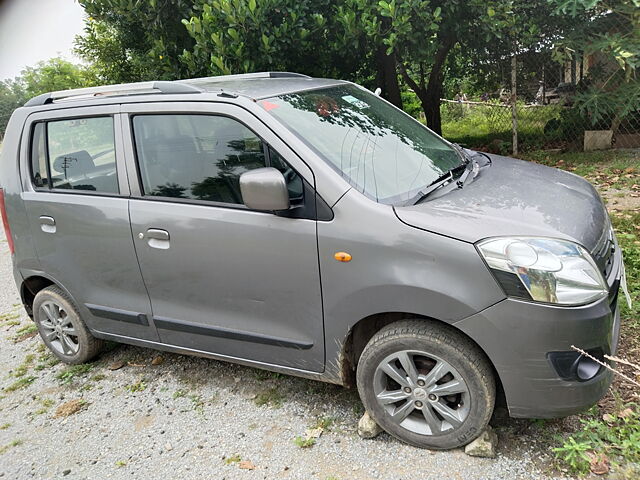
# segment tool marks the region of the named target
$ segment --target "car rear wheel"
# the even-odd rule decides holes
[[[392,436],[417,447],[435,449],[448,449],[463,446],[477,437],[487,425],[492,414],[495,401],[495,382],[491,368],[484,354],[469,340],[451,327],[419,320],[406,320],[389,325],[376,334],[367,344],[359,360],[357,370],[357,384],[360,396],[366,409],[375,421]]]
[[[84,323],[71,299],[58,286],[50,286],[40,291],[34,299],[33,310],[34,319],[41,337],[51,352],[64,362],[70,364],[78,364],[87,362],[96,356],[103,349],[103,341],[92,336]]]

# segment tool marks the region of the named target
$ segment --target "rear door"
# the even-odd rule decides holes
[[[98,107],[76,108],[33,114],[28,119],[27,134],[23,138],[21,171],[23,180],[23,198],[27,211],[41,270],[22,273],[43,275],[62,285],[72,296],[89,328],[96,331],[157,341],[157,334],[149,320],[151,313],[150,303],[142,279],[132,239],[128,213],[129,193],[122,147],[119,106]]]
[[[237,106],[199,103],[175,105],[163,104],[123,105],[137,158],[129,161],[131,177],[132,196],[130,212],[137,254],[153,308],[153,320],[163,342],[199,351],[319,372],[324,369],[324,342],[315,214],[304,214],[306,207],[314,207],[313,176],[309,168],[268,129],[248,112]],[[279,168],[288,180],[291,200],[295,207],[285,215],[249,210],[242,202],[238,180],[242,172],[268,165]]]

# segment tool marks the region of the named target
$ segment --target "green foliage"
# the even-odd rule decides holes
[[[470,147],[485,147],[499,141],[507,144],[512,140],[511,123],[511,109],[494,101],[492,105],[464,105],[447,103],[442,106],[442,128],[443,136],[449,140]],[[560,137],[564,131],[559,128],[562,109],[556,105],[535,107],[535,111],[523,104],[518,103],[517,108],[519,119],[519,136],[525,145],[532,147]],[[549,130],[545,126],[553,122],[554,130]],[[569,123],[564,124],[568,129],[572,128]],[[510,149],[510,143],[507,150],[500,153],[508,153]]]
[[[86,364],[72,365],[67,367],[56,375],[56,379],[58,379],[61,383],[68,384],[74,381],[77,377],[81,377],[86,375],[93,370],[94,365],[84,363]]]
[[[588,78],[582,88],[575,97],[575,107],[595,125],[605,122],[609,125],[604,127],[617,130],[620,124],[626,117],[640,109],[640,82],[637,76],[637,71],[640,64],[640,4],[637,0],[555,0],[556,12],[572,17],[577,26],[558,46],[560,61],[564,52],[579,51],[594,64],[590,69]]]
[[[35,354],[28,354],[20,365],[14,370],[13,375],[15,377],[21,377],[25,376],[28,371],[31,367],[35,358]]]
[[[12,448],[23,444],[23,440],[13,440],[7,444],[0,447],[0,455],[4,454],[6,452]]]
[[[13,392],[27,387],[36,380],[35,376],[22,376],[15,382],[4,389],[5,392]]]
[[[274,387],[259,393],[256,397],[255,400],[256,405],[261,406],[270,406],[274,408],[281,408],[284,398],[277,388]]]
[[[148,80],[171,80],[184,77],[187,73],[179,58],[184,50],[192,48],[193,42],[180,20],[190,17],[194,8],[205,1],[192,2],[185,0],[149,0],[132,2],[132,0],[79,0],[87,15],[84,34],[76,38],[76,52],[82,57],[96,66],[104,83],[117,83]]]
[[[555,447],[553,451],[560,464],[568,468],[572,473],[585,474],[589,472],[591,460],[598,454],[606,456],[612,464],[631,464],[640,462],[640,415],[632,409],[627,409],[614,415],[610,414],[604,415],[602,419],[594,417],[581,420],[582,429],[565,439],[560,447]]]
[[[28,67],[21,72],[20,81],[23,83],[26,94],[28,98],[47,92],[98,85],[99,81],[96,71],[92,68],[77,65],[59,58],[54,58],[44,62],[39,62],[35,67]]]
[[[271,70],[290,70],[318,76],[331,76],[333,72],[349,70],[354,59],[353,52],[345,51],[329,21],[332,15],[333,2],[326,0],[253,0],[246,2],[235,0],[213,0],[201,2],[194,10],[194,15],[182,21],[194,43],[193,49],[185,50],[181,58],[191,75],[216,75]]]
[[[227,465],[229,465],[241,462],[242,460],[241,456],[239,454],[235,454],[231,456],[224,459],[224,463]]]
[[[624,299],[620,297],[621,314],[624,321],[637,330],[640,329],[640,228],[640,212],[631,212],[627,214],[617,215],[612,216],[612,221],[620,245],[622,249],[625,265],[628,288],[633,301],[632,308],[628,307]]]
[[[43,61],[22,71],[21,75],[12,80],[7,80],[0,82],[0,139],[4,134],[7,124],[13,110],[23,105],[28,99],[41,94],[53,91],[98,85],[101,81],[96,68],[77,65],[59,58],[53,58],[47,61]]]
[[[307,438],[299,436],[296,436],[293,441],[295,445],[301,448],[309,448],[316,444],[316,439],[314,438],[309,437]]]
[[[330,431],[335,422],[335,419],[331,417],[321,417],[316,420],[310,427],[310,429],[321,429],[324,431]]]
[[[132,384],[127,385],[126,384],[125,389],[132,393],[144,391],[147,387],[147,385],[144,380],[144,378],[141,378],[140,380]]]
[[[10,80],[0,81],[0,140],[3,135],[10,117],[13,111],[24,103],[26,95],[23,85],[19,81]]]

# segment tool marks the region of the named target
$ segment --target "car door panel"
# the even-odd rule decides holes
[[[31,184],[29,162],[29,136],[25,135],[21,168],[23,175],[23,198],[29,220],[41,271],[68,291],[76,302],[82,317],[91,330],[157,341],[157,333],[148,320],[151,316],[151,305],[143,282],[135,252],[129,219],[128,190],[123,157],[118,113],[119,106],[82,108],[56,112],[39,113],[30,117],[29,122],[64,119],[89,118],[106,115],[114,117],[114,143],[120,195],[100,195],[90,191],[37,189]]]
[[[179,198],[140,197],[131,199],[130,215],[137,253],[144,279],[151,299],[154,323],[163,343],[250,360],[320,372],[324,370],[324,346],[322,309],[315,220],[278,216],[271,212],[254,212],[241,205],[225,205]],[[273,147],[277,142],[284,151],[284,145],[261,124],[255,124],[249,113],[238,107],[197,104],[200,113],[231,115],[255,131],[262,129],[260,137]],[[161,112],[172,113],[171,106],[164,105],[139,107],[129,115]],[[191,110],[182,105],[174,110],[182,112]],[[139,180],[130,178],[132,190]],[[289,160],[293,154],[287,151],[282,155]],[[304,173],[314,182],[309,169]],[[129,172],[137,173],[138,168],[129,168]],[[300,169],[308,168],[298,160]]]

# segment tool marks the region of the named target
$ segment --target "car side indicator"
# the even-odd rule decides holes
[[[352,259],[352,255],[346,252],[336,252],[334,255],[335,260],[342,262],[350,262]]]

